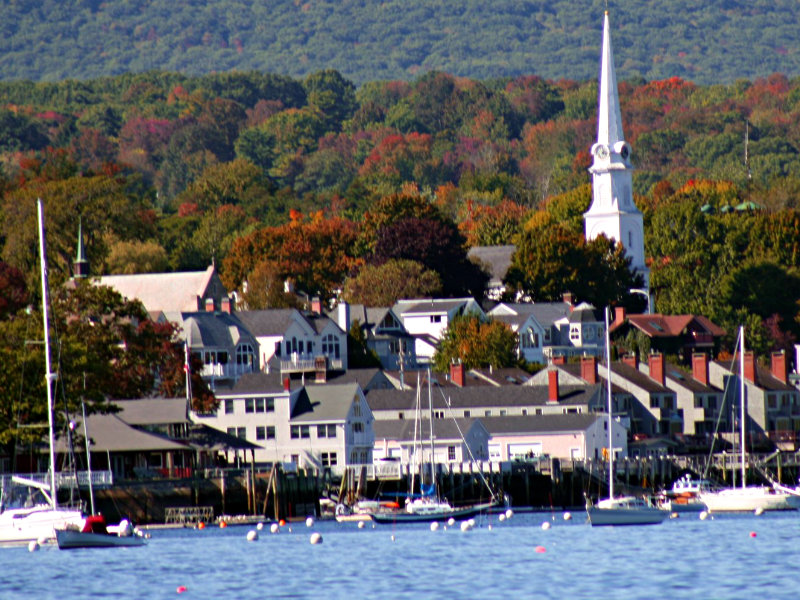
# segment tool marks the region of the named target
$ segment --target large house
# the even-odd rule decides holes
[[[472,418],[461,418],[457,419],[433,419],[433,460],[434,464],[462,463],[474,460],[489,460],[489,435],[481,420]],[[430,451],[430,419],[425,418],[418,421],[417,427],[414,420],[396,419],[376,420],[374,424],[375,432],[375,447],[373,456],[375,460],[390,459],[397,460],[404,464],[431,462]]]
[[[485,315],[480,306],[473,298],[433,299],[421,299],[399,300],[392,309],[393,313],[401,319],[405,328],[415,339],[415,354],[420,362],[430,362],[436,350],[437,345],[448,326],[456,316],[470,314]]]
[[[343,330],[349,332],[353,323],[358,322],[365,339],[367,348],[377,355],[382,367],[389,370],[412,369],[416,367],[415,339],[406,329],[402,321],[391,308],[385,307],[370,308],[360,304],[350,305],[344,302],[339,302],[336,312],[337,321]]]

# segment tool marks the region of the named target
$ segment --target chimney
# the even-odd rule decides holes
[[[654,353],[650,355],[649,360],[650,377],[661,385],[665,386],[665,381],[664,358],[662,353]]]
[[[288,376],[283,379],[283,388],[285,392],[289,392],[291,389],[291,380]]]
[[[315,372],[315,383],[326,383],[327,379],[327,356],[318,356],[314,358]]]
[[[229,296],[226,296],[221,299],[221,311],[230,314],[232,311],[232,305],[231,300]]]
[[[788,382],[788,365],[786,355],[784,351],[774,352],[771,355],[771,371],[773,376],[785,384]]]
[[[744,352],[744,378],[749,381],[755,384],[756,382],[756,373],[755,358],[754,354],[751,350],[750,352]]]
[[[554,355],[552,358],[552,364],[557,365],[565,365],[566,363],[566,357],[563,355]]]
[[[340,328],[346,333],[348,333],[350,329],[350,311],[349,304],[344,301],[340,301],[337,308],[337,323]]]
[[[558,402],[559,396],[558,369],[552,369],[548,371],[548,402]]]
[[[581,378],[590,384],[596,384],[598,380],[597,362],[594,356],[582,357],[581,362]]]
[[[638,370],[638,364],[639,362],[637,353],[626,353],[622,358],[622,362],[627,365],[637,370]]]
[[[708,386],[708,356],[704,353],[696,353],[692,355],[692,374],[694,379],[704,385]]]
[[[213,298],[206,298],[205,301],[205,311],[208,312],[212,312],[215,310]]]
[[[572,312],[574,305],[574,297],[572,293],[570,292],[565,292],[563,295],[563,302],[569,305],[570,309],[570,312]]]
[[[319,297],[316,296],[311,299],[311,311],[316,314],[321,315],[322,311],[322,306],[321,301]]]
[[[625,307],[621,306],[614,307],[614,319],[612,325],[616,326],[624,322],[626,318],[626,311]]]
[[[450,377],[453,384],[461,387],[465,387],[465,367],[463,363],[450,363]]]

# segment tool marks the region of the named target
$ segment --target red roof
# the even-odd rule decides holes
[[[684,315],[639,314],[626,316],[626,321],[650,337],[677,337],[682,335],[690,325],[694,324],[696,328],[711,334],[712,336],[717,337],[724,335],[725,331],[704,316]]]

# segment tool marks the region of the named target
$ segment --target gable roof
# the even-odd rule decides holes
[[[626,321],[650,337],[677,337],[683,335],[686,328],[693,324],[716,337],[724,335],[726,331],[702,315],[674,315],[652,314],[635,314],[626,316]],[[620,327],[624,321],[611,326],[612,331]]]
[[[669,393],[674,394],[674,392],[667,387],[663,386],[646,374],[631,366],[622,362],[612,362],[611,367],[612,372],[640,388],[649,393]]]
[[[284,335],[289,326],[293,321],[293,313],[300,313],[296,309],[290,308],[274,309],[240,311],[236,313],[238,317],[252,335],[259,337],[268,336],[280,336]]]
[[[145,398],[130,400],[116,400],[112,402],[121,410],[116,415],[128,425],[151,425],[181,423],[188,422],[187,407],[187,400],[183,398]]]
[[[140,430],[125,422],[119,416],[112,414],[95,414],[87,416],[87,425],[88,435],[92,442],[92,452],[158,451],[189,450],[187,446],[159,435]],[[60,438],[57,445],[59,452],[67,452],[66,440]],[[77,419],[79,432],[83,430],[82,421]]]
[[[572,308],[570,304],[565,302],[518,303],[507,303],[498,304],[488,313],[493,317],[506,322],[514,322],[521,325],[529,316],[533,316],[543,327],[548,327],[565,317],[568,317]],[[502,309],[511,310],[517,316],[505,315],[500,312]]]
[[[242,339],[251,340],[253,336],[236,315],[223,312],[210,312],[203,312],[181,313],[182,329],[180,335],[188,344],[190,349],[202,347],[211,347],[230,348],[236,346]]]
[[[606,419],[603,415],[582,413],[583,414],[565,414],[522,416],[479,417],[490,434],[494,435],[505,434],[532,434],[541,433],[584,432],[599,419]]]
[[[359,387],[357,383],[349,383],[340,385],[334,384],[307,386],[305,391],[312,409],[292,416],[290,422],[318,422],[346,419],[353,401],[359,396]]]
[[[375,440],[391,440],[401,442],[414,442],[414,435],[415,421],[411,419],[385,419],[373,421],[373,428]],[[434,440],[440,442],[447,440],[461,440],[462,434],[466,435],[479,419],[473,418],[447,418],[445,419],[434,419],[433,426]],[[424,417],[420,422],[420,427],[417,431],[417,441],[426,444],[430,436],[430,420]]]
[[[148,311],[161,311],[167,313],[174,313],[200,310],[199,299],[203,298],[215,277],[218,281],[214,265],[210,265],[205,271],[119,275],[106,275],[93,280],[98,284],[113,288],[125,298],[140,300]]]
[[[511,264],[513,254],[516,250],[516,245],[500,245],[498,246],[476,246],[472,247],[468,250],[467,257],[472,260],[477,260],[488,268],[490,278],[489,285],[494,286],[501,286]]]

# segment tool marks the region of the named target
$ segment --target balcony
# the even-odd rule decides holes
[[[314,372],[319,369],[332,370],[341,370],[344,362],[340,359],[335,359],[322,355],[311,357],[300,355],[294,355],[291,359],[280,361],[281,373],[295,373]]]
[[[208,379],[215,379],[228,378],[237,379],[245,374],[254,372],[254,365],[248,364],[227,363],[227,364],[214,363],[204,365],[200,373],[201,377]]]

